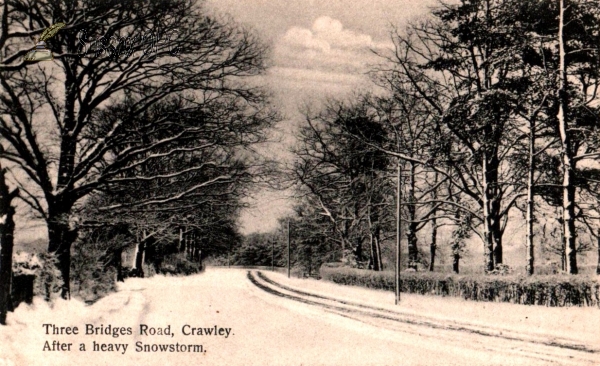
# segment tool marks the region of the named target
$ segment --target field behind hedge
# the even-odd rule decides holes
[[[600,284],[597,276],[585,275],[568,275],[564,274],[527,276],[523,275],[491,275],[475,274],[461,275],[432,272],[401,272],[401,292],[429,295],[461,297],[468,300],[481,301],[504,302],[527,305],[541,305],[554,307],[575,306],[589,306],[600,307]],[[332,267],[322,266],[319,272],[323,279],[339,284],[394,291],[394,272],[385,271],[379,272],[343,267]]]

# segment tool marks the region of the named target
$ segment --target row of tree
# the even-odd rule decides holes
[[[137,245],[139,252],[152,246],[158,254],[159,248],[187,241],[206,244],[238,239],[235,222],[251,183],[266,172],[266,164],[256,159],[251,146],[265,140],[267,130],[278,118],[269,103],[269,95],[251,79],[265,70],[265,48],[253,33],[224,17],[209,16],[202,1],[190,0],[48,1],[36,2],[18,0],[3,2],[0,11],[0,49],[3,55],[0,70],[0,141],[4,148],[0,153],[1,164],[10,170],[8,185],[18,189],[18,196],[36,218],[44,220],[48,229],[48,251],[57,255],[63,281],[63,297],[70,297],[71,249],[74,243],[90,250],[100,237],[104,243],[96,258],[99,262],[121,251],[126,244]],[[53,62],[28,63],[22,59],[45,28],[58,22],[66,24],[46,45],[55,57]],[[5,276],[10,267],[12,229],[10,221],[3,218],[1,227],[0,308],[9,295],[4,286],[11,280]],[[6,213],[15,194],[4,189],[5,179],[0,176],[1,214]],[[113,39],[134,39],[127,53],[108,52]],[[82,34],[95,41],[96,47],[81,47]],[[200,244],[193,244],[194,257],[199,257]],[[99,44],[107,50],[100,53]]]
[[[317,112],[305,112],[306,122],[300,132],[300,142],[294,150],[295,163],[289,168],[298,197],[297,216],[301,226],[310,227],[303,240],[315,240],[333,259],[377,270],[381,269],[381,242],[395,238],[395,186],[400,180],[403,205],[402,214],[408,246],[408,266],[416,269],[419,262],[427,262],[433,271],[440,234],[448,236],[456,272],[467,239],[476,234],[483,241],[483,269],[488,273],[502,268],[505,230],[522,212],[527,223],[522,242],[527,246],[527,273],[534,274],[534,245],[557,211],[561,234],[551,244],[561,255],[564,270],[572,274],[578,273],[577,254],[589,249],[592,244],[587,238],[600,238],[600,203],[598,194],[600,146],[600,116],[598,90],[600,83],[600,5],[598,1],[574,0],[462,0],[458,3],[443,3],[427,17],[392,33],[394,48],[391,52],[378,51],[383,61],[372,69],[372,77],[382,90],[374,95],[358,96],[349,101],[333,101]],[[429,233],[430,258],[425,261],[418,244],[418,233],[424,229]]]

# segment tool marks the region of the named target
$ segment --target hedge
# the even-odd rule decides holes
[[[402,272],[401,277],[401,292],[425,295],[431,295],[461,297],[468,300],[496,302],[505,302],[528,305],[542,305],[555,307],[574,306],[600,306],[600,284],[598,279],[590,276],[554,275],[525,276],[521,275],[461,275],[430,272]],[[343,267],[334,268],[323,266],[320,271],[322,278],[338,284],[357,286],[394,291],[394,272],[379,272]]]

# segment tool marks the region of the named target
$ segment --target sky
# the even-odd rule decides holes
[[[372,51],[384,51],[392,48],[390,33],[394,26],[400,28],[407,23],[422,17],[437,1],[381,0],[377,1],[361,0],[206,0],[207,9],[220,15],[230,16],[233,20],[254,31],[270,48],[269,68],[262,81],[272,91],[275,105],[279,107],[284,117],[273,134],[274,142],[266,145],[260,150],[265,154],[288,162],[291,156],[287,150],[295,143],[296,128],[302,123],[301,109],[308,105],[315,107],[328,98],[341,98],[371,90],[374,86],[365,74],[369,66],[381,61]],[[291,212],[290,192],[260,191],[247,200],[254,206],[241,214],[242,233],[269,231],[277,226],[277,219]]]

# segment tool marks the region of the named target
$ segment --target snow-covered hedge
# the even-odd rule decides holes
[[[31,275],[35,276],[34,287],[33,291],[35,295],[43,296],[47,301],[58,296],[62,283],[61,275],[56,265],[57,261],[55,255],[46,252],[34,253],[23,252],[19,251],[13,257],[13,276]]]
[[[201,272],[203,268],[202,264],[188,259],[186,253],[178,253],[165,256],[164,260],[161,264],[160,272],[163,274],[178,275],[190,275]]]
[[[532,276],[512,275],[499,276],[495,275],[459,275],[430,272],[402,272],[401,277],[402,284],[401,288],[402,292],[430,295],[461,297],[468,300],[504,302],[532,305],[559,306],[600,306],[600,285],[598,278],[589,276],[553,275]],[[394,291],[394,272],[378,272],[349,268],[334,268],[323,266],[320,271],[321,276],[325,279],[339,284],[359,286]]]

